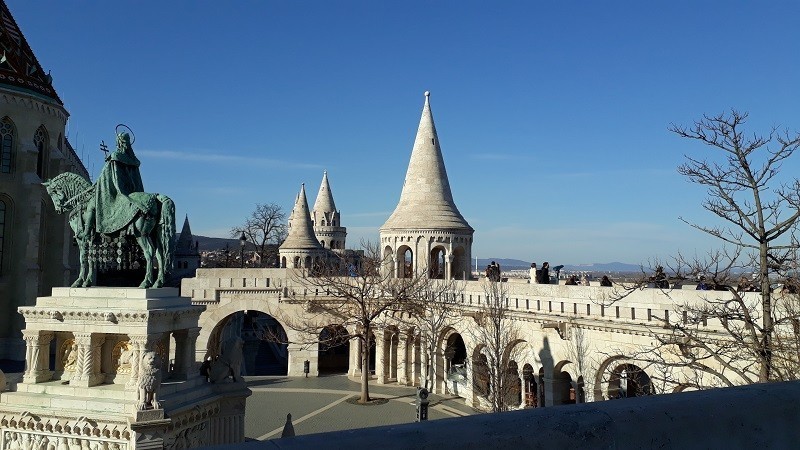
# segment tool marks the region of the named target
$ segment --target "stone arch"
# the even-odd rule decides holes
[[[4,116],[0,121],[0,173],[12,173],[14,166],[14,161],[16,153],[16,146],[18,142],[16,125],[14,123],[8,116]]]
[[[301,260],[300,256],[294,256],[293,259],[293,263],[292,268],[300,268],[301,266]]]
[[[571,404],[576,403],[579,395],[573,383],[580,377],[574,371],[574,366],[570,360],[562,360],[554,366],[551,377],[552,389],[552,405]]]
[[[447,278],[446,270],[447,266],[446,262],[447,258],[447,250],[443,245],[439,244],[432,247],[429,254],[428,269],[428,277],[432,279],[443,279]]]
[[[619,392],[621,379],[623,374],[622,370],[625,370],[624,381],[627,382],[629,369],[633,376],[632,382],[640,385],[634,389],[640,393],[636,396],[645,395],[652,395],[654,391],[650,378],[640,366],[647,366],[646,362],[638,361],[622,355],[617,355],[608,358],[599,365],[595,376],[593,389],[594,393],[594,400],[609,399],[617,398]],[[642,375],[646,376],[646,379],[639,377]]]
[[[454,328],[450,327],[446,327],[440,334],[436,342],[436,351],[434,364],[435,370],[435,385],[440,393],[445,391],[445,386],[449,386],[449,379],[456,383],[466,381],[466,376],[467,358],[468,354],[463,336]],[[453,385],[453,392],[458,391]]]
[[[614,367],[610,374],[607,393],[607,398],[611,399],[616,398],[627,398],[645,396],[654,394],[652,383],[648,374],[637,365],[629,363],[622,363]]]
[[[470,263],[467,259],[464,247],[459,245],[454,247],[452,250],[452,261],[450,265],[450,277],[458,279],[468,279],[471,272]]]
[[[522,373],[523,383],[523,389],[525,394],[524,401],[524,407],[529,408],[537,407],[538,405],[537,399],[539,390],[532,364],[526,363],[523,367]]]
[[[324,326],[319,335],[318,352],[318,366],[320,374],[341,373],[347,373],[349,369],[349,349],[351,337],[346,328],[341,325],[336,324]]]
[[[270,317],[280,326],[280,330],[283,330],[284,342],[289,341],[292,336],[297,339],[296,333],[286,327],[275,317],[270,315],[267,308],[257,307],[250,302],[229,302],[218,306],[212,311],[201,314],[199,324],[201,329],[197,339],[196,352],[197,360],[204,360],[209,356],[214,356],[216,350],[223,335],[224,328],[234,316],[238,315],[237,319],[244,323],[244,317],[251,312],[260,313]],[[280,361],[264,361],[270,364],[272,369],[276,369],[275,363],[285,364],[284,360],[291,360],[293,356],[286,345],[276,343],[276,345],[287,349],[278,354]],[[262,338],[254,333],[264,330],[253,329],[257,327],[251,327],[246,330],[251,333],[249,339]],[[246,360],[248,350],[253,352],[253,346],[248,347],[246,338],[243,351]],[[277,348],[273,345],[270,350],[277,352]],[[287,369],[281,366],[284,375]]]
[[[402,245],[397,248],[396,257],[397,255],[397,269],[398,271],[396,275],[399,278],[412,278],[415,268],[414,251],[409,245]]]
[[[268,313],[256,310],[241,310],[229,314],[217,323],[211,331],[205,349],[205,358],[216,356],[221,342],[238,335],[243,339],[243,366],[242,375],[288,375],[288,338],[284,327],[280,322]]]
[[[282,256],[280,262],[280,267],[283,268],[287,268],[287,258],[284,256]]]

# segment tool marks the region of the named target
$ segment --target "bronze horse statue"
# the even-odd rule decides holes
[[[154,288],[163,287],[172,262],[174,247],[173,237],[175,233],[175,205],[169,197],[156,193],[135,192],[130,196],[139,196],[142,204],[149,205],[146,212],[139,211],[127,225],[111,234],[104,234],[111,238],[129,235],[134,237],[144,256],[146,263],[145,271],[146,275],[139,288]],[[85,227],[89,218],[88,205],[94,198],[95,186],[85,179],[76,174],[67,172],[59,175],[43,183],[54,204],[57,213],[68,213],[69,223],[76,237],[80,253],[80,270],[78,278],[71,287],[89,287],[96,284],[96,262],[90,256],[91,248],[95,245],[99,235],[93,227]],[[157,260],[158,274],[154,279],[154,256]]]

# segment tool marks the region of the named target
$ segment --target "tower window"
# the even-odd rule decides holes
[[[40,179],[45,179],[45,167],[47,160],[46,156],[47,142],[48,141],[44,127],[40,126],[36,131],[34,137],[34,143],[37,150],[37,159],[36,172]]]
[[[15,134],[14,125],[8,117],[4,117],[0,123],[0,173],[11,173],[12,167],[12,160],[14,145],[14,140]]]

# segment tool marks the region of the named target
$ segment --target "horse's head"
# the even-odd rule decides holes
[[[60,184],[51,180],[47,180],[42,183],[53,202],[55,209],[58,214],[62,214],[65,210],[64,206],[67,199],[63,191],[60,187]]]

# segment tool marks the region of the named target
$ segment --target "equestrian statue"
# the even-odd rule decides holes
[[[133,152],[131,133],[119,129],[131,130],[123,125],[117,125],[116,150],[106,156],[101,174],[94,184],[74,173],[63,173],[43,183],[52,199],[57,213],[68,213],[68,218],[80,250],[80,273],[72,287],[88,287],[96,285],[96,275],[99,253],[98,249],[109,242],[119,242],[120,250],[111,252],[111,258],[120,258],[122,243],[128,237],[135,238],[145,260],[145,277],[139,288],[163,287],[172,263],[175,228],[175,205],[169,197],[156,193],[145,193],[139,170],[140,162]],[[154,276],[154,257],[157,263],[157,276]]]

